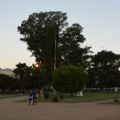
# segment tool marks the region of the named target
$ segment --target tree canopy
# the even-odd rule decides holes
[[[104,88],[102,87],[109,88],[119,86],[120,86],[120,70],[119,72],[120,64],[120,55],[116,54],[111,51],[108,51],[104,50],[100,52],[99,52],[95,55],[94,55],[92,59],[92,63],[93,67],[92,65],[91,67],[88,71],[88,72],[90,76],[89,86],[91,84],[92,86],[96,86],[97,84],[97,87]]]
[[[4,91],[3,92],[6,90],[12,91],[13,90],[18,90],[20,87],[18,79],[8,76],[9,75],[0,74],[0,89]]]
[[[67,92],[71,93],[71,97],[73,93],[73,92],[77,92],[82,90],[85,86],[86,81],[87,77],[87,75],[86,71],[82,68],[77,67],[72,65],[63,65],[65,66],[61,66],[58,68],[53,72],[52,81],[52,87],[58,91],[63,92]]]
[[[67,18],[67,14],[60,11],[49,11],[51,12],[46,12],[34,13],[29,16],[28,19],[23,21],[21,25],[22,26],[18,26],[18,30],[23,37],[20,40],[26,43],[28,47],[26,48],[30,51],[31,51],[33,56],[35,56],[37,62],[41,62],[45,66],[46,70],[46,74],[48,78],[50,78],[53,70],[54,70],[54,66],[56,63],[56,67],[60,67],[58,66],[63,65],[71,64],[79,66],[88,66],[88,61],[89,57],[88,53],[90,52],[90,47],[81,47],[81,45],[85,40],[85,38],[82,33],[83,29],[80,25],[81,24],[76,23],[72,24],[69,28],[68,25]]]
[[[19,79],[21,84],[21,88],[23,91],[24,92],[25,87],[26,89],[30,89],[30,79],[32,71],[32,67],[27,66],[26,63],[18,63],[16,66],[16,67],[13,71]]]

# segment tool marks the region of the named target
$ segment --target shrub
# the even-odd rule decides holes
[[[58,102],[58,97],[56,96],[53,97],[53,102]]]
[[[118,96],[114,96],[114,102],[119,102],[119,97]]]
[[[71,94],[72,97],[73,93],[73,92],[77,92],[82,90],[84,87],[86,83],[87,76],[87,72],[81,67],[79,67],[71,65],[63,65],[65,66],[61,66],[54,71],[52,75],[52,87],[56,90],[60,92],[67,92]]]
[[[63,101],[63,96],[64,98],[63,94],[60,94],[61,101],[62,99]]]
[[[45,99],[49,99],[49,93],[45,92],[47,93],[44,93],[44,97]]]

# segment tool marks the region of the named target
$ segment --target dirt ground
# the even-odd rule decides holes
[[[1,99],[0,102],[0,120],[120,120],[120,105],[110,105],[106,104],[90,103],[52,103],[39,103],[36,105],[28,105],[28,103],[19,103],[14,101],[19,100],[25,98],[22,96],[20,97],[5,99]]]

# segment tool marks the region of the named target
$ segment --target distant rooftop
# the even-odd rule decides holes
[[[9,76],[14,77],[14,74],[12,69],[6,68],[4,69],[0,68],[0,74],[4,74]]]

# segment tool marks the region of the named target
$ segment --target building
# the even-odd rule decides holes
[[[0,74],[9,75],[7,76],[14,77],[15,76],[12,69],[7,68],[5,69],[0,68]]]

